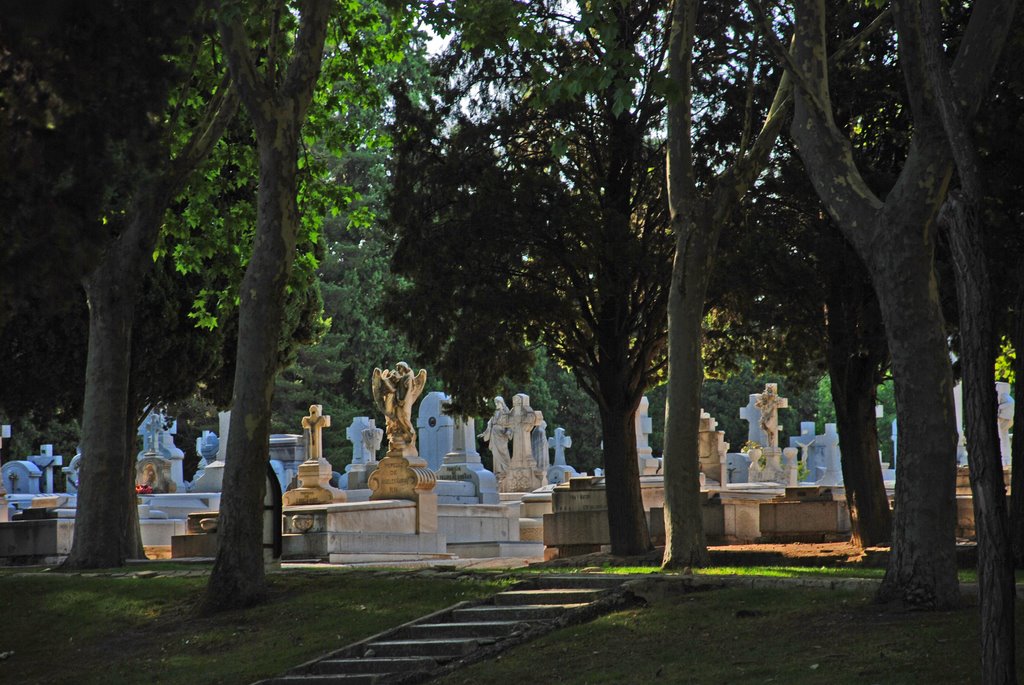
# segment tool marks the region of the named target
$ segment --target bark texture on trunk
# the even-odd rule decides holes
[[[1008,514],[996,419],[996,399],[992,379],[995,354],[991,300],[987,270],[979,233],[978,207],[955,192],[950,194],[943,213],[945,227],[953,253],[956,272],[964,393],[964,415],[978,552],[978,573],[981,632],[982,681],[988,684],[1009,684],[1017,682],[1015,664],[1015,580]]]
[[[633,420],[639,397],[632,408],[624,403],[601,410],[602,434],[604,444],[606,493],[612,554],[619,556],[629,556],[643,554],[652,548],[642,500]]]
[[[265,585],[262,543],[265,472],[268,457],[271,402],[278,361],[278,344],[282,323],[286,289],[301,221],[297,203],[297,160],[300,132],[320,68],[330,7],[328,0],[308,0],[300,5],[301,23],[284,81],[277,85],[272,59],[268,76],[260,73],[238,13],[220,7],[218,22],[225,55],[241,99],[254,124],[259,154],[259,180],[257,206],[257,230],[253,251],[240,288],[239,332],[230,429],[218,530],[219,548],[201,606],[203,612],[215,612],[250,605],[263,599]]]
[[[978,551],[979,602],[981,610],[981,656],[982,678],[985,683],[1008,685],[1016,683],[1014,622],[1016,593],[1003,472],[998,438],[996,396],[991,382],[995,358],[994,318],[991,302],[991,289],[980,223],[981,161],[965,115],[956,94],[942,48],[941,16],[938,5],[925,2],[914,8],[919,13],[923,51],[923,71],[935,97],[936,108],[956,167],[961,187],[948,195],[940,219],[951,249],[955,269],[964,389],[964,414]],[[997,34],[988,49],[1000,54],[1002,41]],[[1011,23],[1014,2],[1007,2],[1006,25]]]
[[[880,304],[892,359],[901,442],[897,481],[892,554],[878,598],[897,599],[917,606],[940,607],[956,605],[958,597],[954,550],[955,478],[952,379],[933,263],[936,215],[945,195],[953,167],[945,133],[936,115],[934,95],[925,78],[919,13],[909,2],[894,3],[901,67],[906,80],[909,103],[914,119],[914,135],[902,173],[884,202],[871,192],[855,165],[850,144],[833,121],[825,59],[825,9],[823,0],[797,0],[794,60],[790,65],[799,84],[792,131],[817,193],[869,269]],[[949,72],[965,121],[973,117],[988,82],[1010,23],[1005,9],[1013,0],[984,0],[976,4]]]
[[[900,448],[897,470],[893,538],[890,560],[879,593],[879,600],[897,600],[919,607],[947,608],[958,604],[959,594],[955,550],[955,440],[952,371],[946,347],[945,330],[933,268],[934,228],[925,231],[926,243],[922,246],[920,227],[930,225],[913,219],[901,221],[893,212],[882,212],[888,217],[886,233],[893,240],[876,242],[874,264],[869,267],[881,309],[891,356],[900,435]]]
[[[61,568],[68,570],[122,566],[129,553],[125,531],[129,522],[129,508],[125,506],[127,493],[131,490],[134,508],[133,459],[127,448],[125,429],[127,422],[132,317],[138,282],[125,281],[121,272],[104,267],[111,256],[109,250],[97,270],[86,281],[85,286],[89,307],[89,330],[85,393],[82,424],[82,461],[72,549]]]
[[[677,244],[669,298],[668,328],[669,332],[668,383],[664,436],[665,524],[666,546],[663,558],[663,569],[707,566],[709,560],[701,506],[698,457],[700,404],[703,373],[701,346],[704,302],[719,232],[680,226],[676,228]],[[683,223],[682,214],[674,214],[673,223]]]
[[[784,124],[791,102],[790,77],[783,75],[762,128],[749,147],[741,148],[734,162],[715,178],[712,188],[705,194],[698,193],[690,143],[692,124],[692,50],[698,3],[694,0],[674,0],[672,7],[672,24],[667,58],[669,75],[678,88],[679,97],[669,100],[666,172],[671,224],[677,237],[668,303],[668,396],[666,404],[664,443],[666,545],[662,565],[667,568],[707,565],[708,555],[700,504],[698,442],[703,366],[701,352],[703,309],[721,228],[730,220],[739,202],[767,164],[770,152]]]
[[[132,200],[121,235],[108,247],[96,269],[84,282],[90,313],[85,398],[82,422],[82,482],[79,489],[74,540],[63,569],[101,568],[122,565],[125,559],[144,557],[135,492],[135,445],[137,414],[130,376],[132,329],[142,284],[152,265],[152,255],[164,214],[175,193],[179,192],[192,170],[207,156],[237,110],[237,97],[230,93],[226,78],[205,110],[189,141],[165,169],[141,174],[132,192]]]
[[[861,547],[882,545],[891,543],[892,516],[878,458],[878,439],[875,412],[877,388],[889,354],[876,297],[867,279],[864,267],[851,248],[846,247],[836,265],[842,275],[831,281],[837,286],[827,295],[827,356],[838,429],[841,439],[843,476],[852,525],[854,543]]]

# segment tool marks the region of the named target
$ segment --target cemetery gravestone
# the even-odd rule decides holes
[[[342,486],[350,490],[364,489],[368,487],[368,477],[377,467],[377,455],[383,436],[383,429],[377,428],[374,419],[367,417],[355,417],[350,425],[346,430],[346,437],[352,443],[353,453],[353,458],[351,463],[345,467],[345,473],[342,477]]]
[[[528,492],[544,485],[547,470],[538,468],[532,450],[532,431],[543,422],[542,412],[532,409],[528,395],[520,393],[513,396],[513,406],[508,419],[512,430],[512,454],[510,466],[502,478],[499,474],[499,489],[504,492]]]
[[[453,450],[445,455],[443,463],[436,476],[440,479],[472,483],[475,494],[480,504],[498,504],[500,500],[496,475],[485,468],[480,455],[476,450],[474,423],[472,418],[455,417],[454,421]]]
[[[434,391],[425,395],[420,404],[417,421],[419,454],[428,464],[431,469],[436,471],[441,465],[446,454],[452,451],[453,445],[454,422],[452,417],[444,413],[444,409],[450,402],[450,398],[443,392]]]
[[[653,451],[649,444],[649,436],[653,431],[653,424],[649,413],[649,399],[643,395],[634,416],[634,425],[638,459],[639,475],[657,475],[661,473],[662,467],[662,460],[653,456]]]
[[[558,426],[555,430],[554,436],[548,439],[549,445],[555,451],[554,462],[547,472],[547,483],[552,484],[559,484],[579,475],[575,468],[567,464],[565,450],[572,447],[572,438],[566,434],[564,428]]]

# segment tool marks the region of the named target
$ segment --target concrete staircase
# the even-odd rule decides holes
[[[262,681],[257,685],[380,684],[424,682],[467,664],[490,658],[511,647],[561,627],[590,620],[624,605],[632,600],[618,589],[628,578],[614,575],[551,575],[524,582],[481,603],[462,603],[411,622],[302,665],[277,677]]]

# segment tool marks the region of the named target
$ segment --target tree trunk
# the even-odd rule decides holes
[[[669,295],[668,333],[669,337],[668,364],[668,389],[664,437],[665,519],[666,543],[663,560],[663,569],[708,565],[709,561],[699,494],[699,466],[698,453],[700,402],[703,374],[701,347],[704,302],[719,230],[701,230],[692,219],[689,225],[676,226],[677,243]],[[674,224],[684,224],[683,214],[674,214]]]
[[[1016,428],[1012,436],[1011,452],[1012,458],[1011,478],[1010,517],[1013,555],[1017,569],[1024,569],[1024,395],[1020,392],[1024,385],[1024,277],[1018,285],[1013,312],[1012,344],[1015,351],[1015,358],[1013,363],[1014,377],[1015,402],[1013,424]]]
[[[994,685],[1016,683],[1014,607],[1016,594],[1008,516],[996,418],[997,410],[992,376],[995,354],[990,287],[979,231],[977,204],[953,191],[948,198],[943,214],[943,222],[953,253],[956,278],[964,390],[964,414],[978,553],[979,598],[981,614],[981,654],[983,683]]]
[[[897,464],[893,541],[889,564],[878,595],[881,601],[898,600],[914,606],[940,608],[957,606],[959,598],[955,548],[955,447],[957,438],[954,419],[952,371],[947,350],[944,325],[932,263],[934,231],[903,218],[895,211],[883,211],[880,219],[887,228],[875,234],[889,239],[879,241],[871,255],[866,255],[881,309],[891,355],[900,435],[900,455]]]
[[[639,402],[638,398],[631,406],[623,401],[612,401],[601,412],[606,491],[609,527],[612,554],[619,556],[632,556],[646,553],[652,548],[642,500],[634,426],[634,415]]]
[[[61,568],[67,570],[121,566],[131,550],[126,547],[130,541],[126,531],[129,519],[126,497],[130,490],[134,508],[133,461],[126,440],[125,427],[127,423],[131,330],[138,285],[113,267],[118,261],[112,257],[119,247],[115,244],[109,248],[96,271],[86,279],[85,286],[89,309],[89,330],[85,393],[82,424],[82,461],[72,548]]]
[[[834,285],[827,298],[827,357],[842,453],[842,465],[847,501],[850,511],[854,544],[863,547],[890,544],[892,536],[892,516],[878,458],[878,439],[875,412],[877,389],[888,353],[876,297],[867,279],[863,264],[844,240],[843,247],[835,248],[840,257],[829,266],[839,273],[830,280]]]
[[[215,611],[251,605],[261,600],[264,590],[262,507],[265,483],[265,465],[269,457],[269,439],[272,393],[278,365],[278,345],[284,312],[285,291],[294,255],[299,219],[296,197],[296,160],[299,126],[285,114],[271,132],[258,129],[259,167],[257,234],[253,252],[240,289],[239,327],[230,430],[218,527],[219,547],[204,600],[204,611]]]
[[[325,0],[307,0],[300,5],[300,24],[283,81],[278,84],[275,59],[266,64],[269,74],[260,73],[239,13],[218,6],[218,26],[229,70],[256,132],[259,161],[256,238],[240,291],[239,328],[232,405],[232,415],[218,529],[218,552],[200,609],[207,613],[250,605],[260,600],[264,594],[263,525],[262,505],[269,448],[271,403],[278,362],[278,347],[284,311],[285,293],[300,226],[296,181],[300,131],[319,75],[331,4]]]

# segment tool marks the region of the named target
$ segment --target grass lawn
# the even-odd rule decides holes
[[[85,685],[91,683],[242,684],[270,676],[332,650],[459,601],[487,596],[503,588],[504,583],[484,577],[467,581],[411,573],[397,577],[345,571],[287,571],[269,576],[270,601],[260,606],[209,618],[197,618],[192,609],[205,587],[205,577],[132,577],[141,568],[128,568],[123,577],[64,576],[56,573],[0,574],[0,657],[0,683]]]
[[[978,612],[972,603],[952,612],[909,612],[876,605],[865,594],[793,588],[767,591],[734,588],[688,594],[647,607],[614,613],[588,624],[563,629],[504,653],[498,661],[474,665],[436,682],[446,685],[501,685],[518,682],[572,684],[639,684],[682,683],[705,684],[779,683],[794,684],[928,684],[979,683]],[[1024,664],[1024,650],[1018,649],[1018,664]],[[1018,603],[1018,626],[1024,613]]]
[[[383,573],[336,570],[291,570],[271,575],[268,603],[210,618],[198,618],[192,609],[205,587],[205,576],[160,575],[204,570],[194,565],[148,564],[139,578],[140,567],[116,570],[121,575],[67,576],[50,572],[24,573],[16,569],[0,569],[0,683],[108,684],[131,683],[251,683],[368,636],[462,600],[481,598],[505,588],[509,581],[496,574],[481,573],[469,580],[429,572]],[[574,684],[722,683],[937,684],[978,682],[978,613],[970,598],[957,612],[909,612],[872,604],[868,594],[786,587],[771,590],[721,589],[671,597],[644,608],[616,612],[589,624],[566,628],[502,654],[498,659],[461,670],[438,682],[449,685]],[[786,568],[710,568],[701,571],[799,577],[874,576],[877,570]],[[1024,613],[1018,602],[1018,625]]]

